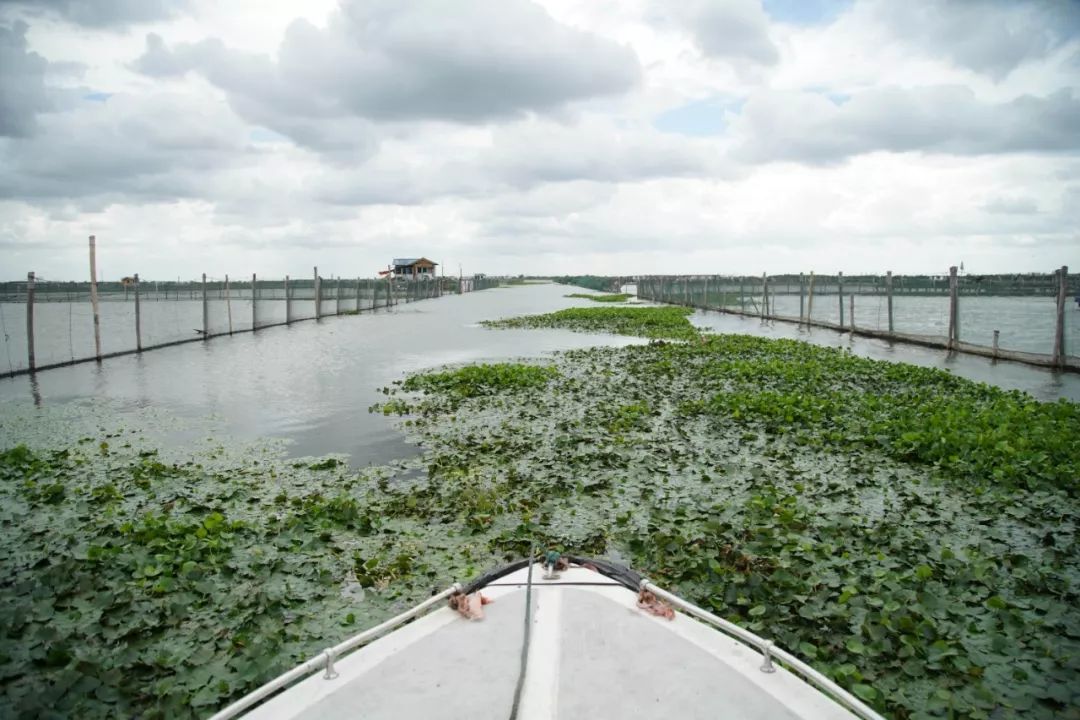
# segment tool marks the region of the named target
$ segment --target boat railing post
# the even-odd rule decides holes
[[[772,650],[773,642],[770,640],[766,640],[760,648],[763,654],[763,663],[760,668],[761,671],[765,673],[774,673],[776,670],[772,660]]]
[[[327,680],[332,680],[338,678],[339,674],[334,667],[334,655],[333,648],[327,648],[322,653],[325,657],[325,672],[323,678]]]

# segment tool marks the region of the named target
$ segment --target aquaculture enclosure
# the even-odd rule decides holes
[[[0,283],[0,377],[155,348],[330,316],[358,314],[453,293],[466,292],[497,286],[500,280],[486,277],[404,280],[322,277],[316,267],[310,277],[263,279],[254,274],[240,278],[203,276],[199,281],[144,281],[135,275],[120,282],[75,282],[39,281],[29,272],[27,281]]]
[[[638,298],[820,327],[1062,369],[1080,370],[1080,275],[1068,273],[1064,266],[1057,273],[1017,275],[965,275],[952,268],[950,273],[936,276],[861,275],[857,276],[806,274],[770,276],[653,276],[640,278],[637,283]]]

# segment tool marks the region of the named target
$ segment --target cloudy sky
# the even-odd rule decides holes
[[[102,275],[108,280],[138,271],[143,278],[307,274],[316,263],[325,275],[371,276],[394,256],[426,255],[455,273],[584,273],[937,272],[962,261],[969,272],[1046,271],[1062,264],[1080,265],[1080,2],[831,0],[140,0],[0,0],[0,279],[16,279],[31,269],[52,280],[87,276],[86,237],[97,234]]]

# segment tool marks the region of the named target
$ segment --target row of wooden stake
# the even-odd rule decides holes
[[[1052,355],[1053,364],[1059,367],[1066,367],[1065,326],[1065,310],[1067,299],[1067,287],[1068,267],[1063,265],[1056,273],[1058,281],[1056,301],[1056,319]],[[960,348],[959,280],[957,266],[951,266],[949,276],[949,299],[947,349],[955,350]],[[755,313],[746,313],[743,280],[739,280],[740,308],[737,312],[720,307],[724,312],[746,315],[756,315],[763,320],[767,319],[788,321],[788,318],[773,316],[768,273],[762,273],[761,303],[759,307],[750,297],[751,304],[755,305]],[[828,323],[812,320],[815,283],[815,275],[811,271],[806,282],[803,273],[799,274],[800,305],[798,324],[836,327]],[[839,272],[837,278],[839,329],[859,332],[855,324],[855,293],[849,293],[849,315],[847,325],[845,319],[843,273]],[[885,278],[885,290],[887,303],[888,335],[895,336],[893,305],[893,273],[888,271]],[[690,288],[691,276],[684,276],[682,299],[686,305],[694,305]],[[993,330],[993,357],[999,356],[999,330]],[[702,307],[708,309],[709,277],[705,277]],[[669,302],[672,298],[651,298],[640,293],[643,283],[639,283],[639,297]],[[643,278],[646,288],[651,279]],[[718,284],[723,281],[717,278]]]
[[[92,234],[89,238],[90,287],[95,349],[95,359],[99,361],[104,357],[101,343],[99,301],[97,283],[96,252],[96,238]],[[34,315],[36,284],[36,274],[32,271],[27,273],[27,344],[29,373],[37,369],[36,363],[34,335]],[[136,272],[133,277],[136,345],[136,352],[143,352],[139,276]],[[202,327],[199,339],[206,340],[214,335],[210,332],[209,301],[207,286],[207,275],[202,273]],[[322,305],[322,279],[316,266],[314,270],[314,290],[315,320],[323,318]],[[286,274],[284,283],[286,312],[285,322],[268,324],[261,327],[293,323],[292,306],[293,299],[290,277]],[[225,274],[224,286],[228,329],[229,336],[234,333],[229,275]],[[257,314],[256,277],[254,272],[251,277],[252,331],[259,329]],[[390,307],[396,303],[392,289],[392,274],[388,274],[386,281],[387,287],[383,307]],[[338,277],[335,300],[335,314],[341,314],[342,284]],[[356,312],[360,311],[362,279],[356,278]],[[373,295],[371,309],[376,310],[379,292],[377,287]],[[441,295],[441,287],[436,287],[437,295]]]

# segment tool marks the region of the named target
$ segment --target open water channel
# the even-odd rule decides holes
[[[342,453],[355,465],[379,464],[415,454],[396,427],[397,419],[369,413],[368,408],[385,396],[378,390],[414,371],[450,364],[543,356],[556,351],[598,345],[624,345],[643,342],[639,339],[555,330],[490,330],[478,325],[481,320],[545,312],[595,303],[563,297],[576,289],[555,285],[524,285],[438,298],[356,316],[335,317],[105,360],[0,380],[0,448],[19,441],[35,417],[83,421],[107,417],[139,424],[149,411],[165,416],[160,433],[170,443],[209,436],[240,440],[283,439],[291,457]],[[808,331],[787,323],[772,323],[711,312],[697,312],[692,319],[697,325],[718,331],[803,339],[817,344],[848,348],[858,355],[948,369],[964,377],[1028,392],[1041,400],[1080,399],[1080,375],[1057,374],[1038,368],[968,356],[947,357],[944,352],[817,329]]]

